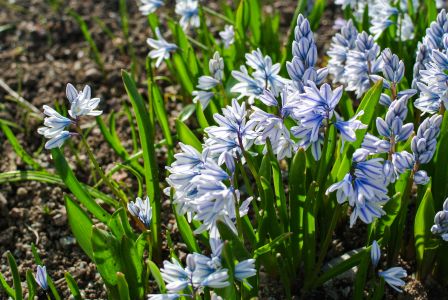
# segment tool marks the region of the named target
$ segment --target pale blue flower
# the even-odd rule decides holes
[[[190,284],[191,272],[183,268],[178,261],[173,258],[172,262],[166,261],[163,262],[164,267],[160,270],[163,280],[167,283],[166,287],[169,293],[175,293],[180,292],[186,288]]]
[[[248,278],[256,275],[257,271],[255,265],[255,259],[247,259],[236,264],[235,268],[234,273],[235,278],[240,281],[243,281]]]
[[[406,283],[401,279],[407,277],[407,272],[401,267],[393,267],[389,269],[381,272],[378,272],[379,276],[383,278],[388,285],[398,292],[402,292],[400,288],[401,287],[403,287]]]
[[[434,220],[435,224],[431,227],[431,231],[433,234],[440,235],[444,241],[448,241],[448,199],[446,199],[443,204],[443,209],[436,214]]]
[[[278,95],[283,87],[284,83],[284,79],[280,76],[278,74],[280,70],[280,63],[273,64],[272,59],[268,56],[263,56],[260,49],[255,50],[250,53],[246,53],[246,64],[251,67],[254,71],[252,74],[253,77],[259,81],[264,82],[264,87],[270,89],[274,95]]]
[[[398,15],[398,8],[392,7],[390,1],[378,0],[373,0],[371,4],[370,2],[368,7],[369,11],[369,15],[371,19],[371,26],[369,30],[374,36],[375,40],[379,38],[382,33],[390,26],[395,23],[389,19],[394,15]]]
[[[157,9],[164,5],[164,0],[140,0],[139,11],[145,16],[155,12]]]
[[[68,118],[61,116],[57,111],[50,107],[44,104],[44,113],[46,116],[44,120],[44,126],[46,127],[41,127],[38,129],[38,133],[50,139],[55,137],[63,132],[66,127],[72,124],[72,121]]]
[[[240,94],[239,98],[248,97],[248,102],[253,105],[254,99],[259,97],[263,92],[265,88],[265,82],[259,77],[252,77],[248,74],[248,70],[245,66],[241,66],[239,71],[233,70],[231,74],[239,82],[231,88],[231,92]]]
[[[170,53],[174,51],[178,48],[176,44],[169,43],[164,39],[160,32],[158,26],[155,30],[156,35],[157,39],[148,38],[147,43],[150,47],[154,49],[149,52],[149,57],[153,59],[157,59],[155,64],[156,68],[158,68],[162,62],[163,60],[171,58],[170,57]]]
[[[150,228],[152,216],[152,210],[149,197],[147,196],[145,200],[144,201],[139,197],[137,197],[135,202],[131,201],[129,202],[127,206],[130,213],[132,215],[136,217],[144,224],[146,228]]]
[[[425,185],[430,182],[430,177],[428,176],[426,171],[422,170],[418,170],[414,175],[414,182],[419,185]]]
[[[179,22],[183,29],[186,30],[191,27],[193,28],[197,28],[200,26],[200,22],[198,4],[198,0],[177,0],[175,10],[176,14],[182,16]]]
[[[379,261],[381,257],[381,251],[379,246],[376,240],[375,239],[372,243],[371,248],[371,257],[372,263],[375,269],[378,265]]]
[[[102,114],[102,111],[95,110],[99,104],[100,100],[99,98],[91,98],[91,90],[90,86],[86,85],[83,90],[78,92],[72,84],[68,83],[66,90],[67,97],[71,105],[68,111],[69,115],[73,118],[76,119],[81,116],[98,116]]]
[[[229,48],[234,42],[234,35],[235,37],[234,29],[233,25],[225,25],[225,27],[223,31],[219,32],[219,35],[224,43],[224,47],[227,48]]]
[[[176,294],[149,294],[148,296],[148,300],[175,300],[183,296],[187,296],[188,295]]]
[[[67,131],[62,131],[48,141],[46,142],[45,147],[47,149],[60,148],[64,143],[64,142],[72,136],[77,134],[75,134]]]
[[[49,287],[48,284],[47,278],[47,274],[46,267],[44,266],[38,265],[35,277],[35,279],[38,285],[43,289],[47,291]]]
[[[215,52],[214,56],[209,62],[209,69],[211,76],[204,75],[199,78],[199,82],[196,87],[200,90],[193,91],[191,95],[195,96],[193,100],[194,103],[200,102],[202,106],[202,109],[205,109],[208,105],[210,101],[214,96],[214,92],[210,91],[220,84],[222,84],[224,65],[224,60],[220,57],[219,52]]]

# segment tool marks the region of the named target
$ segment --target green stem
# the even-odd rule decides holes
[[[88,156],[90,160],[93,164],[96,171],[100,176],[101,178],[118,199],[122,200],[123,202],[124,207],[126,207],[127,201],[126,196],[119,192],[112,183],[105,175],[104,171],[102,169],[99,165],[89,145],[86,140],[80,127],[76,125],[76,129],[79,134],[87,152]]]
[[[224,15],[212,10],[209,8],[205,6],[202,6],[202,10],[207,13],[211,15],[221,19],[226,22],[232,24],[235,22]]]

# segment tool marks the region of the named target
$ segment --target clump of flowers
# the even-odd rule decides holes
[[[44,114],[46,115],[44,122],[45,127],[38,128],[38,133],[50,140],[45,145],[46,149],[61,147],[66,140],[77,133],[70,132],[64,129],[72,124],[77,125],[80,117],[87,116],[99,116],[103,112],[95,109],[99,106],[100,98],[91,98],[91,89],[87,84],[82,91],[77,91],[73,85],[69,83],[66,89],[66,96],[70,103],[70,108],[68,112],[71,118],[64,117],[51,107],[44,105]]]

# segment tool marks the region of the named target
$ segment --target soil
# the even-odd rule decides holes
[[[130,65],[129,56],[119,50],[127,47],[121,30],[118,1],[86,1],[0,0],[0,79],[40,111],[43,105],[65,104],[65,84],[71,82],[81,89],[86,83],[92,87],[93,95],[102,99],[101,108],[106,116],[112,112],[122,112],[126,96],[121,79],[121,69],[128,69]],[[11,277],[5,254],[10,250],[17,261],[24,285],[26,269],[36,270],[31,250],[31,243],[35,244],[63,299],[70,299],[63,273],[71,272],[86,299],[106,299],[105,287],[93,264],[78,246],[68,227],[63,197],[68,191],[61,187],[35,182],[0,184],[0,271],[11,283]],[[23,106],[18,105],[4,89],[0,87],[0,119],[11,121],[18,125],[13,130],[22,146],[44,167],[52,171],[51,155],[43,149],[44,140],[35,133],[42,121]],[[139,63],[140,73],[144,74],[144,60],[149,49],[145,42],[150,31],[145,17],[139,13],[135,1],[128,1],[130,41],[134,47]],[[365,229],[349,230],[346,221],[337,232],[328,259],[363,245]],[[84,126],[93,128],[88,138],[101,165],[108,171],[119,159],[103,139],[98,128],[87,122]],[[88,46],[77,23],[65,12],[68,7],[84,17],[104,61],[106,78],[92,59]],[[408,276],[403,299],[433,299],[432,294],[443,299],[443,289],[433,282],[423,284]],[[337,280],[308,295],[308,299],[345,299],[350,295],[353,284],[351,280]],[[0,172],[29,169],[18,157],[0,130]],[[320,53],[325,53],[335,30],[331,28],[335,17],[335,6],[330,6],[326,11],[316,35]],[[94,179],[85,153],[81,150],[78,157],[67,157],[80,181],[91,183]],[[282,28],[286,34],[297,1],[275,1],[267,10],[278,10],[282,12]],[[281,283],[269,278],[263,281],[262,299],[284,299]],[[117,117],[117,131],[125,145],[131,152],[132,146],[130,125],[123,113]],[[169,211],[169,203],[165,201],[163,207],[165,224],[175,242],[179,240],[173,218]],[[167,104],[171,123],[182,108],[181,104],[172,101]],[[134,180],[124,172],[115,174],[127,187],[137,189]],[[113,39],[108,37],[94,17],[100,19],[114,35]],[[161,148],[158,153],[161,171],[165,163],[165,151]],[[186,254],[185,244],[178,243],[176,249]],[[177,94],[178,86],[166,88],[170,93]],[[76,137],[71,143],[71,147],[81,147]],[[390,292],[386,298],[393,299],[397,293]],[[404,263],[410,274],[415,268]],[[0,289],[0,299],[6,299],[4,292]],[[50,4],[64,2],[61,6],[55,7]],[[214,8],[216,0],[206,4]],[[140,86],[140,91],[145,94],[145,86]],[[166,73],[162,63],[161,74]]]

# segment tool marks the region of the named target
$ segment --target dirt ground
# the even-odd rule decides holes
[[[43,104],[52,105],[56,102],[63,105],[65,101],[65,86],[67,82],[75,83],[79,89],[86,83],[92,87],[93,95],[102,99],[101,107],[106,115],[112,111],[121,112],[126,98],[120,75],[121,69],[129,69],[130,57],[120,52],[118,45],[125,45],[120,26],[118,1],[81,1],[71,0],[58,9],[52,8],[49,1],[37,0],[10,1],[0,0],[0,78],[13,90],[40,110]],[[34,182],[0,184],[0,272],[11,280],[5,254],[9,249],[17,260],[23,281],[26,269],[35,269],[31,251],[31,243],[35,243],[63,299],[68,299],[69,295],[64,278],[64,272],[69,271],[76,280],[86,299],[106,299],[106,294],[101,279],[94,266],[78,246],[68,227],[63,197],[67,191],[60,187]],[[35,132],[42,120],[35,117],[25,108],[10,100],[10,95],[0,87],[0,119],[15,122],[19,127],[13,129],[23,147],[39,162],[45,167],[52,168],[50,153],[42,149],[44,140]],[[149,50],[145,42],[150,31],[145,17],[138,13],[136,1],[128,1],[129,21],[131,40],[143,72],[145,57]],[[89,48],[78,25],[64,11],[68,6],[85,18],[105,63],[106,79],[90,56]],[[365,228],[349,231],[344,225],[336,234],[329,257],[339,255],[343,252],[363,245]],[[107,171],[119,160],[102,138],[99,129],[94,127],[88,139],[100,163]],[[0,172],[28,169],[26,165],[16,155],[4,135],[0,131]],[[352,282],[341,280],[323,287],[308,297],[312,299],[343,299],[350,295]],[[423,285],[409,277],[403,298],[409,299],[435,299],[431,295],[443,296],[436,284]],[[335,15],[331,8],[325,14],[322,27],[316,32],[320,50],[325,51],[332,35],[335,31],[331,28]],[[92,182],[86,155],[82,151],[78,158],[67,157],[82,182]],[[297,1],[276,1],[267,8],[280,10],[283,16],[282,25],[285,35]],[[282,299],[282,292],[278,282],[266,278],[260,299]],[[118,117],[117,129],[120,136],[124,138],[125,146],[132,150],[129,123],[125,117]],[[165,228],[172,230],[176,239],[172,218],[169,212],[169,204],[164,202],[165,219],[171,220]],[[108,27],[116,38],[110,39],[93,18],[98,18]],[[167,103],[173,120],[181,108],[180,103]],[[132,188],[136,184],[124,173],[118,173],[119,178]],[[164,162],[164,152],[161,148],[159,160],[162,168]],[[410,274],[414,266],[404,263]],[[169,92],[176,93],[176,87],[169,87]],[[0,290],[0,298],[5,299],[5,294]],[[76,138],[72,146],[78,147]],[[181,243],[178,250],[185,250]],[[140,86],[143,94],[146,87]],[[394,299],[394,294],[387,297]]]

